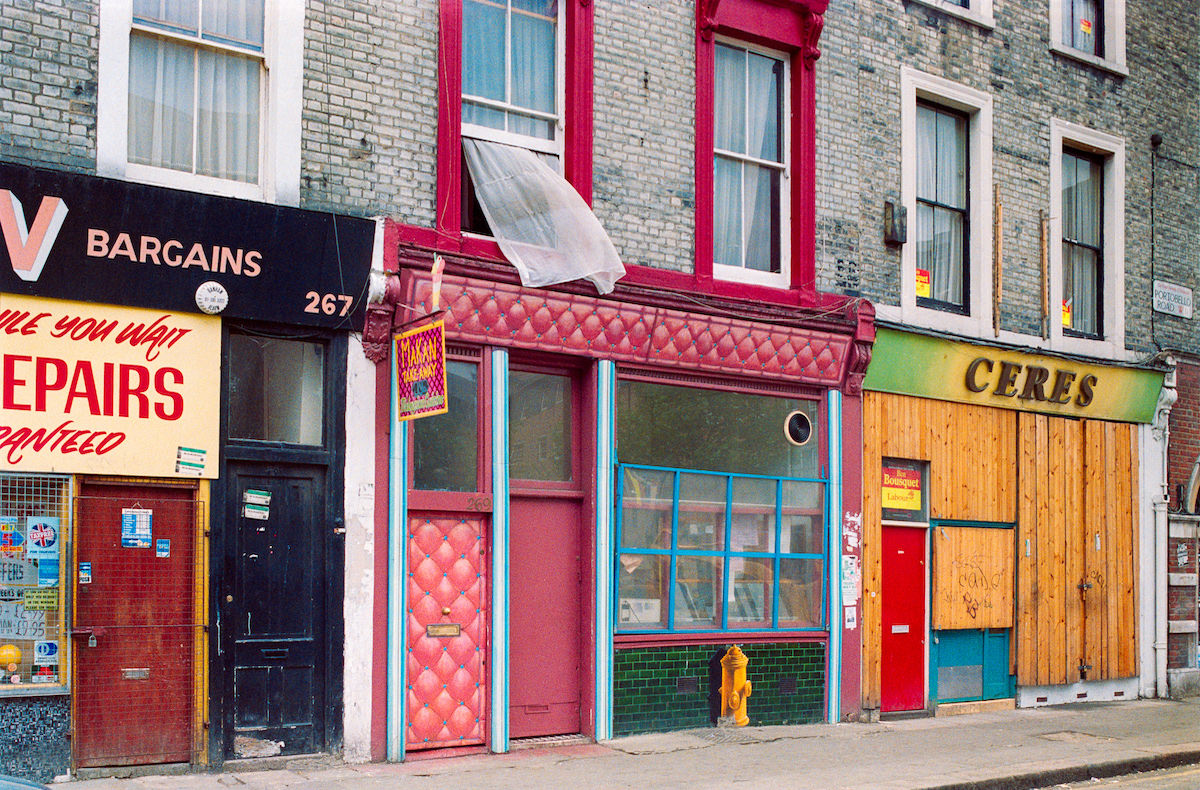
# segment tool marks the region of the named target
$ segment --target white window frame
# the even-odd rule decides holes
[[[781,288],[791,288],[791,251],[792,219],[791,212],[792,168],[792,116],[791,97],[792,89],[791,56],[785,52],[755,45],[747,41],[731,37],[718,36],[715,42],[772,58],[783,63],[784,71],[780,101],[781,105],[780,140],[782,156],[780,195],[780,272],[766,272],[717,263],[713,254],[713,277],[718,280]],[[741,161],[774,166],[779,163],[763,162],[754,158],[717,149],[713,136],[713,159],[719,154]],[[714,117],[708,121],[715,125],[716,103],[716,77],[713,73],[713,87]],[[716,200],[714,180],[713,206],[715,211]],[[713,227],[714,235],[716,226],[714,217]],[[743,208],[743,225],[745,220],[745,213]],[[716,68],[715,56],[712,67]]]
[[[1051,119],[1049,190],[1050,231],[1048,237],[1050,314],[1048,318],[1050,349],[1059,351],[1105,358],[1122,359],[1128,356],[1125,350],[1124,250],[1125,246],[1124,210],[1125,148],[1123,139],[1060,119]],[[1064,280],[1062,246],[1062,155],[1064,147],[1103,156],[1102,210],[1103,214],[1101,293],[1101,338],[1084,338],[1065,334],[1061,319],[1062,288]]]
[[[260,110],[259,182],[248,183],[128,162],[129,48],[133,26],[133,0],[103,0],[100,9],[100,26],[97,110],[97,171],[99,175],[191,191],[291,205],[299,205],[303,69],[304,4],[287,0],[265,0],[265,22],[263,56],[266,74],[262,88],[263,104]]]
[[[992,30],[995,26],[993,11],[993,0],[968,0],[968,7],[963,7],[944,0],[909,0],[909,2],[935,9],[943,14],[958,18],[987,30]]]
[[[902,65],[901,71],[901,202],[907,213],[908,241],[901,247],[900,306],[877,305],[877,315],[884,319],[970,337],[994,336],[992,321],[993,195],[992,190],[993,100],[990,94]],[[968,313],[964,315],[917,305],[915,224],[917,213],[917,107],[918,100],[964,113],[967,117],[968,178],[968,261],[969,291],[966,302]]]
[[[1122,76],[1129,75],[1126,60],[1125,30],[1126,14],[1125,0],[1101,0],[1103,36],[1102,41],[1104,56],[1099,57],[1070,46],[1063,38],[1063,0],[1049,0],[1050,50],[1059,54]]]
[[[563,160],[565,149],[565,49],[566,28],[565,2],[558,2],[555,43],[555,95],[556,111],[553,115],[555,133],[553,139],[534,137],[461,121],[460,136],[518,147],[555,157],[560,175],[563,171]],[[551,120],[551,117],[509,104],[472,96],[470,101],[499,109]],[[460,105],[468,100],[465,91],[460,98]],[[507,13],[512,14],[510,6]],[[509,76],[506,72],[506,82]]]

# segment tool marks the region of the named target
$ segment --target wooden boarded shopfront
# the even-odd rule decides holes
[[[934,656],[963,634],[980,634],[985,643],[984,670],[1008,679],[1008,691],[994,683],[970,699],[1012,695],[1012,685],[1039,687],[1135,677],[1137,670],[1137,569],[1139,478],[1136,423],[1150,420],[1162,376],[1154,371],[1104,368],[884,330],[877,346],[864,397],[863,628],[863,709],[885,711],[890,670],[881,612],[888,590],[883,572],[886,525],[896,526],[881,471],[898,465],[922,469],[922,514],[909,526],[927,531],[929,636],[926,705],[947,698],[935,688],[964,682],[963,667],[940,665]],[[927,382],[949,379],[958,385],[958,403],[942,392],[926,398]],[[1109,389],[1119,389],[1125,396],[1120,410],[1110,406]],[[891,367],[881,353],[904,362]],[[1077,387],[1085,378],[1092,395]]]

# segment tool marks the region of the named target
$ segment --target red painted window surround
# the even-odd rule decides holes
[[[495,241],[461,233],[461,204],[462,30],[463,20],[461,0],[440,0],[439,93],[437,144],[437,210],[435,238],[430,240],[438,251],[455,252],[501,261],[506,260]],[[593,98],[593,10],[591,0],[561,0],[564,4],[565,27],[564,122],[565,128],[563,165],[565,177],[590,206],[592,197]]]
[[[722,295],[804,305],[811,305],[829,301],[817,295],[815,271],[815,61],[819,56],[818,41],[828,0],[697,0],[696,73],[696,187],[695,290],[713,292]],[[717,35],[789,53],[791,119],[790,156],[790,216],[791,280],[789,290],[750,286],[713,279],[713,233],[715,62],[715,39]]]
[[[815,94],[813,64],[819,54],[816,46],[828,0],[697,0],[696,223],[694,274],[628,264],[622,283],[816,309],[839,309],[849,300],[845,297],[817,292],[815,282]],[[785,289],[713,279],[712,257],[714,33],[791,53],[791,101],[794,123],[791,133],[791,255],[792,285]],[[497,261],[506,261],[495,241],[461,232],[461,100],[462,0],[442,0],[440,10],[437,218],[434,230],[396,224],[397,240],[428,249]],[[564,175],[590,206],[592,197],[593,100],[593,0],[564,0],[566,30]]]

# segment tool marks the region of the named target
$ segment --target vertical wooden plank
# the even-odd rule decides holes
[[[952,404],[931,400],[926,402],[929,409],[928,422],[923,424],[929,441],[928,451],[932,469],[937,468],[939,511],[939,518],[954,518],[954,513],[958,512],[956,506],[958,481],[954,466],[951,461],[953,443],[956,439],[955,432],[955,410]]]
[[[980,418],[981,412],[978,408],[960,407],[955,410],[958,419],[953,423],[956,430],[952,447],[953,456],[947,460],[956,471],[957,480],[955,510],[964,514],[963,518],[989,520],[991,515],[983,505],[989,485],[986,476],[989,459],[980,452],[985,446],[986,440]],[[981,463],[970,463],[965,459],[979,459]]]
[[[889,396],[871,392],[863,392],[864,443],[863,458],[863,529],[861,553],[863,581],[862,615],[861,626],[863,630],[862,685],[862,708],[878,710],[880,701],[880,640],[881,616],[879,608],[880,574],[880,488],[881,452],[889,431],[885,406]]]
[[[1038,632],[1036,614],[1037,583],[1036,566],[1036,534],[1037,488],[1035,484],[1036,472],[1036,427],[1033,415],[1020,412],[1017,418],[1017,437],[1020,447],[1020,465],[1017,476],[1019,488],[1019,510],[1017,518],[1018,615],[1014,640],[1018,646],[1017,665],[1017,682],[1022,685],[1036,684]]]
[[[1069,583],[1066,576],[1066,556],[1068,548],[1067,515],[1063,507],[1063,503],[1070,473],[1069,463],[1065,453],[1065,419],[1050,417],[1049,422],[1052,485],[1050,506],[1053,529],[1053,561],[1051,586],[1053,597],[1051,612],[1052,656],[1053,667],[1050,683],[1063,684],[1067,683],[1065,623],[1066,599]]]
[[[1005,479],[1006,487],[1002,497],[1004,518],[1008,521],[1016,522],[1018,509],[1017,502],[1019,479],[1017,432],[1018,413],[1000,412],[998,416],[1003,438],[1000,442],[998,456]]]
[[[1048,422],[1044,416],[1037,415],[1036,422],[1037,462],[1037,485],[1039,489],[1037,506],[1038,580],[1037,612],[1039,637],[1037,648],[1038,654],[1037,684],[1048,684],[1052,675],[1050,642],[1053,638],[1051,615],[1056,590],[1052,587],[1054,558],[1053,529],[1049,507],[1050,463],[1048,448]]]
[[[1134,514],[1130,509],[1133,482],[1129,475],[1131,459],[1130,452],[1128,426],[1123,424],[1113,424],[1114,467],[1113,474],[1114,478],[1119,476],[1120,484],[1116,492],[1115,512],[1120,515],[1113,527],[1113,549],[1115,573],[1112,596],[1116,639],[1115,653],[1111,658],[1111,678],[1124,677],[1124,665],[1129,652],[1127,648],[1133,630],[1126,625],[1127,608],[1126,601],[1127,587],[1131,574],[1130,560],[1132,551],[1129,537],[1134,519]]]
[[[1128,470],[1119,470],[1116,433],[1117,423],[1104,422],[1106,466],[1105,470],[1106,516],[1102,523],[1103,527],[1102,534],[1105,569],[1104,607],[1105,611],[1105,653],[1102,673],[1097,679],[1115,677],[1119,642],[1119,605],[1117,600],[1120,583],[1118,570],[1116,533],[1126,503],[1121,493]]]
[[[1084,436],[1084,425],[1082,421],[1067,421],[1068,439],[1066,446],[1066,455],[1070,468],[1063,504],[1068,526],[1067,538],[1065,582],[1066,618],[1064,630],[1067,683],[1080,681],[1079,661],[1083,653],[1084,608],[1083,597],[1077,585],[1084,574],[1083,550],[1088,523],[1085,517],[1084,494],[1086,471],[1086,454]]]
[[[1137,558],[1141,495],[1139,489],[1140,473],[1136,426],[1128,425],[1124,427],[1124,440],[1128,449],[1127,465],[1129,486],[1126,501],[1130,516],[1127,526],[1123,533],[1124,543],[1121,556],[1125,561],[1124,587],[1122,598],[1122,631],[1125,635],[1120,670],[1120,677],[1134,677],[1137,673],[1137,612],[1138,566]]]
[[[1103,593],[1102,589],[1104,570],[1100,554],[1096,551],[1095,538],[1099,526],[1106,517],[1104,432],[1102,422],[1088,420],[1084,422],[1086,447],[1085,454],[1087,469],[1085,485],[1085,528],[1080,549],[1084,558],[1084,581],[1092,586],[1083,593],[1085,622],[1083,660],[1094,668],[1089,677],[1094,678],[1099,667],[1103,665],[1104,631]]]

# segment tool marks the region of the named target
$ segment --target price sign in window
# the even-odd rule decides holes
[[[69,524],[70,477],[52,475],[0,474],[0,695],[8,696],[66,684],[62,657],[65,652],[65,588],[63,576],[67,528]]]

